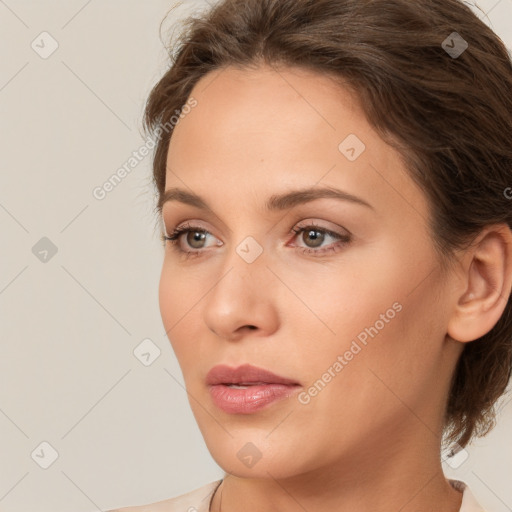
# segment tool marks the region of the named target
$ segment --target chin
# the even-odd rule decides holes
[[[269,434],[273,428],[239,428],[230,430],[231,436],[219,428],[216,428],[216,432],[207,432],[201,429],[208,449],[215,462],[226,472],[241,478],[269,478],[284,479],[295,475],[307,470],[307,464],[303,457],[298,457],[299,453],[298,447],[292,436],[288,436],[284,430],[279,436],[276,432]],[[306,453],[301,454],[307,459]]]

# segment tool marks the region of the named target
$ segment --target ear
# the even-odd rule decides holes
[[[479,235],[463,256],[461,264],[463,270],[462,277],[462,285],[463,293],[455,297],[454,311],[449,321],[447,334],[456,341],[467,342],[472,341],[483,336],[493,328],[501,317],[510,298],[512,287],[512,232],[506,223],[486,227]]]

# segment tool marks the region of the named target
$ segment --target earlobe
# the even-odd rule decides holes
[[[462,342],[467,342],[475,340],[485,335],[496,325],[503,313],[511,294],[512,284],[512,232],[506,223],[487,227],[478,237],[468,250],[464,260],[464,280],[465,288],[463,294],[455,297],[454,311],[448,325],[447,333],[452,339]]]

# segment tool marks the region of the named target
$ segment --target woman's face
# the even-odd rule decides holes
[[[351,94],[320,75],[305,70],[261,68],[247,72],[230,68],[209,74],[198,83],[191,94],[198,103],[176,126],[170,145],[165,190],[178,189],[201,198],[208,208],[176,195],[163,205],[163,220],[167,236],[184,225],[192,230],[166,246],[159,293],[161,315],[184,376],[192,410],[213,457],[225,471],[245,477],[284,478],[339,463],[341,468],[374,467],[377,459],[397,452],[396,448],[415,445],[415,458],[422,447],[436,446],[449,380],[462,345],[446,336],[450,307],[450,276],[443,277],[428,229],[427,199],[407,174],[399,155],[375,134]],[[220,384],[210,389],[207,374],[218,364],[234,369],[249,364],[290,380],[294,387],[254,374],[217,376]],[[245,390],[228,387],[227,383],[248,385]],[[338,189],[339,198],[327,193]]]

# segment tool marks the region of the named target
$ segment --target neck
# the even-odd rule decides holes
[[[358,451],[357,456],[347,457],[343,461],[306,473],[280,478],[272,478],[272,469],[266,470],[267,477],[253,478],[243,478],[230,474],[224,480],[212,500],[211,512],[233,512],[241,510],[245,512],[269,512],[277,510],[284,512],[295,512],[299,510],[356,510],[360,512],[388,512],[392,510],[403,512],[459,512],[463,495],[451,487],[443,473],[438,450],[435,445],[426,445],[424,437],[405,449],[397,450],[396,446],[375,451],[375,445]]]

